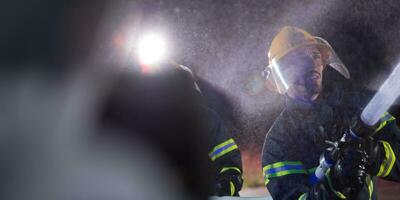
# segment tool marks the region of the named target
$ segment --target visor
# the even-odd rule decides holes
[[[300,45],[293,48],[289,51],[285,52],[284,55],[277,56],[277,57],[272,59],[270,63],[265,69],[263,74],[265,74],[268,81],[274,83],[277,91],[282,94],[286,93],[293,83],[292,82],[289,74],[285,72],[285,66],[281,65],[279,61],[285,56],[292,51],[301,47],[314,46],[318,48],[322,56],[322,58],[325,64],[333,68],[345,77],[345,78],[350,79],[350,74],[348,70],[336,53],[327,41],[319,37],[314,37],[315,40],[312,42]]]

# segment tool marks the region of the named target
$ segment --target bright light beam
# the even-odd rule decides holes
[[[165,40],[161,35],[154,33],[148,33],[150,34],[146,34],[139,38],[138,43],[137,49],[140,62],[145,65],[150,65],[155,64],[161,61],[165,58],[166,50],[166,44]]]

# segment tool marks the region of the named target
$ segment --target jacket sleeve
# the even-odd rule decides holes
[[[243,181],[242,178],[242,170],[241,155],[238,147],[235,141],[232,137],[228,132],[222,121],[217,113],[211,109],[204,107],[206,114],[205,120],[208,125],[208,129],[207,133],[211,139],[211,143],[208,155],[211,161],[214,170],[217,187],[225,192],[220,193],[217,195],[223,195],[238,196],[238,193],[242,186]]]
[[[389,113],[385,113],[381,119],[375,133],[374,138],[378,140],[382,150],[380,152],[377,160],[378,168],[379,169],[376,175],[377,176],[387,180],[395,181],[400,182],[400,163],[399,161],[400,155],[399,151],[400,147],[400,130],[396,123],[396,119]]]
[[[237,168],[241,173],[241,161],[240,152],[238,147],[235,141],[230,134],[227,133],[227,130],[218,114],[210,108],[203,106],[204,111],[206,112],[205,119],[208,127],[207,130],[207,134],[211,139],[211,145],[209,149],[208,155],[214,166],[218,171],[220,171],[227,167],[233,168]]]
[[[304,142],[301,137],[291,137],[290,131],[296,130],[290,126],[289,120],[278,120],[283,116],[279,116],[268,133],[264,142],[262,154],[262,167],[265,184],[273,199],[289,200],[298,199],[341,199],[341,195],[334,190],[326,179],[322,183],[312,186],[309,180],[310,174],[315,172],[315,168],[307,168],[301,155],[308,154],[312,154],[313,150],[311,146],[306,147]],[[315,167],[318,165],[318,156],[315,160]],[[315,155],[312,159],[314,160]]]

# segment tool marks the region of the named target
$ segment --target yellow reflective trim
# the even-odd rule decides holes
[[[302,162],[296,161],[284,161],[282,162],[278,162],[268,165],[266,165],[263,169],[264,172],[272,168],[277,168],[281,167],[285,165],[303,165]]]
[[[212,161],[214,161],[218,158],[236,149],[238,149],[238,147],[235,143],[233,139],[232,138],[214,147],[209,153],[209,157],[210,157]],[[224,146],[230,145],[233,144],[232,146],[222,151],[215,155],[212,155],[221,148],[225,147]]]
[[[308,169],[297,169],[283,170],[276,173],[270,174],[266,174],[266,171],[272,168],[279,168],[285,166],[298,166],[300,165],[304,167],[304,165],[299,161],[284,161],[280,162],[277,162],[263,167],[263,176],[265,180],[264,182],[265,186],[270,182],[270,178],[293,174],[305,174],[314,173],[316,167]]]
[[[234,143],[234,140],[232,138],[228,139],[228,140],[221,143],[216,146],[211,150],[209,154],[211,154],[215,151],[222,147],[231,143]]]
[[[377,132],[384,128],[388,123],[395,120],[395,119],[390,113],[386,112],[385,112],[381,118],[380,120],[381,122],[379,125],[375,130],[375,132]]]
[[[385,156],[384,160],[383,160],[378,173],[377,176],[381,177],[385,177],[389,175],[394,165],[396,158],[396,157],[392,149],[390,144],[387,142],[382,140],[378,141],[381,142],[383,144],[385,152]]]
[[[307,174],[307,172],[303,169],[299,169],[301,170],[288,170],[280,171],[276,173],[266,175],[265,179],[266,178],[269,178],[282,176],[292,174]]]
[[[301,195],[298,199],[299,200],[306,200],[307,196],[307,193],[305,193]]]
[[[331,191],[335,193],[334,194],[339,198],[342,199],[346,199],[346,196],[344,195],[340,192],[335,190],[332,185],[330,177],[327,173],[325,176],[326,177],[328,181],[328,185]]]
[[[234,196],[235,192],[235,187],[232,181],[230,181],[230,184],[231,196]]]
[[[282,176],[292,174],[307,174],[307,172],[304,168],[303,164],[301,162],[297,161],[281,161],[283,162],[278,162],[268,165],[263,168],[263,175],[265,179],[269,179],[269,178]],[[272,169],[272,170],[276,170],[273,172],[267,172]],[[276,169],[279,169],[277,172]]]
[[[236,144],[234,145],[218,154],[212,157],[211,160],[214,161],[218,158],[236,149],[238,149],[238,147]]]
[[[237,167],[225,167],[221,169],[220,173],[222,173],[228,170],[235,170],[239,172],[240,174],[241,172],[241,170]]]
[[[373,191],[373,181],[372,181],[370,176],[367,176],[366,179],[368,187],[369,195],[369,199],[371,200]]]
[[[270,180],[268,178],[264,180],[266,181],[263,183],[265,183],[265,187],[269,182]]]

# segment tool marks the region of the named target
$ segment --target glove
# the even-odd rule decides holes
[[[369,127],[362,125],[364,124],[360,119],[359,117],[361,113],[361,109],[360,112],[353,117],[352,121],[352,125],[351,129],[355,131],[358,135],[362,135],[363,141],[359,141],[364,145],[365,151],[367,155],[367,159],[365,167],[368,174],[374,176],[378,174],[380,166],[385,155],[385,151],[383,145],[379,142],[370,136],[373,134],[370,134],[375,132],[378,127],[378,124],[373,127]]]
[[[367,155],[368,155],[367,159],[367,163],[366,168],[368,174],[372,176],[376,176],[378,174],[380,167],[380,166],[383,161],[384,156],[385,158],[385,151],[383,146],[382,143],[381,143],[376,140],[372,138],[368,138],[366,149]]]
[[[366,166],[368,162],[368,156],[366,151],[365,146],[360,143],[356,142],[352,142],[340,151],[339,158],[338,160],[330,172],[330,176],[332,181],[332,185],[334,189],[344,195],[344,196],[352,198],[353,196],[358,194],[363,187],[365,183],[365,179],[367,175],[367,171]]]
[[[220,173],[217,179],[216,188],[216,195],[221,196],[239,196],[239,193],[238,193],[242,186],[243,181],[240,172],[236,170],[232,169],[229,170],[225,171],[224,171]]]

